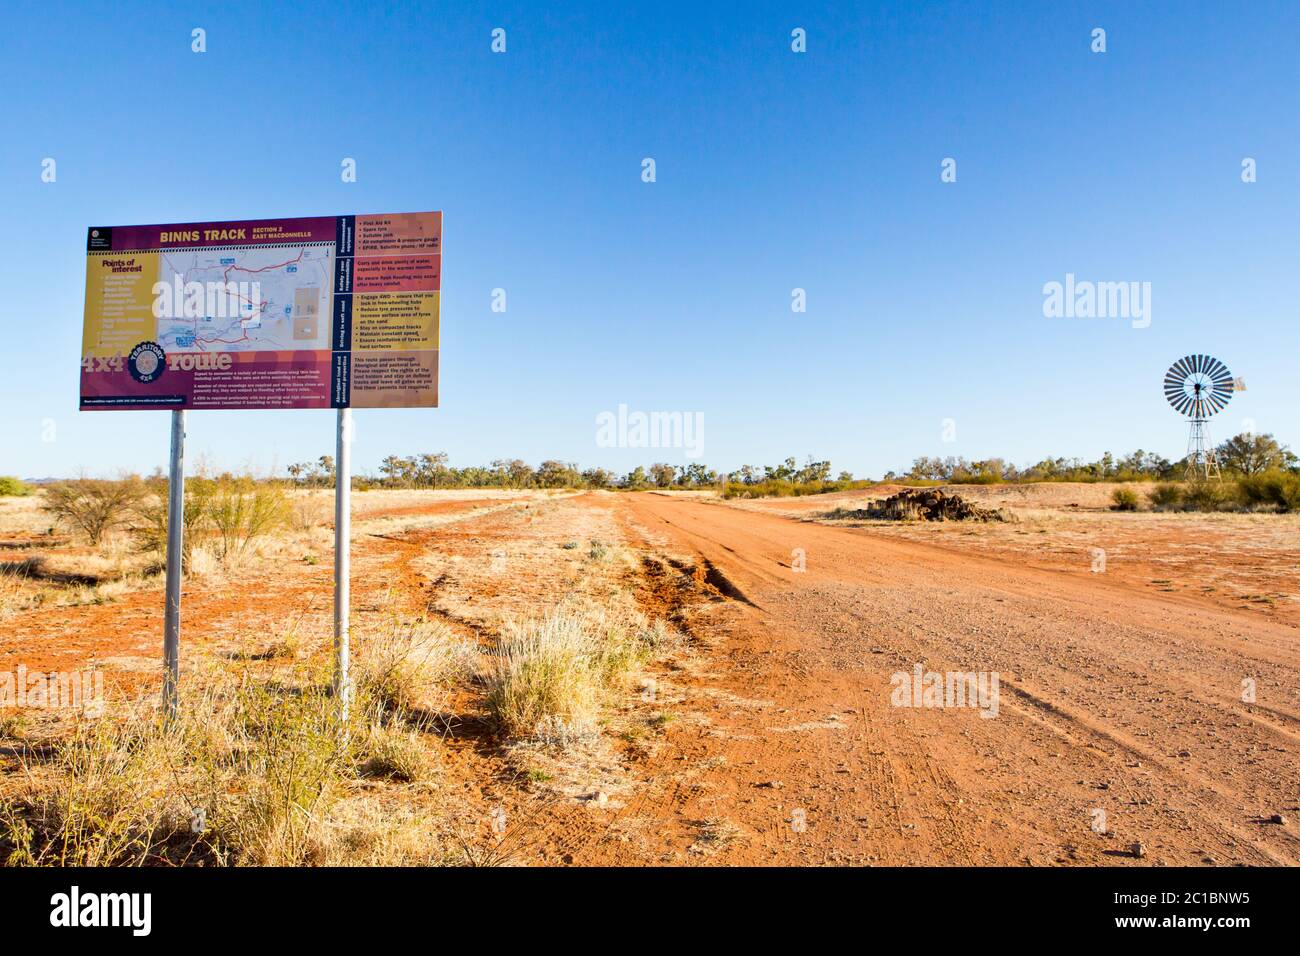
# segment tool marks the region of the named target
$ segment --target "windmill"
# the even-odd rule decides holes
[[[1186,476],[1188,480],[1220,478],[1220,470],[1206,425],[1209,418],[1224,408],[1238,387],[1228,369],[1221,361],[1208,355],[1195,354],[1179,359],[1170,367],[1164,379],[1165,396],[1175,410],[1189,419],[1190,428],[1188,442]]]

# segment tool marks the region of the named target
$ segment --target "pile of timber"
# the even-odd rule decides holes
[[[970,503],[958,495],[931,488],[909,489],[901,491],[887,498],[869,503],[866,511],[870,517],[894,520],[908,520],[1003,521],[1007,518],[1001,511],[981,508]]]

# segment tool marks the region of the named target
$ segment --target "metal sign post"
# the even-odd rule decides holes
[[[185,410],[173,410],[171,421],[171,441],[168,492],[164,643],[163,705],[167,719],[173,719],[177,716],[178,703],[181,580],[182,570],[184,499],[184,447],[186,414]]]
[[[352,437],[351,408],[341,406],[337,413],[335,530],[335,606],[334,610],[335,666],[334,692],[340,703],[339,708],[340,722],[345,731],[348,720],[351,691],[349,676],[349,620],[350,530],[350,448]]]

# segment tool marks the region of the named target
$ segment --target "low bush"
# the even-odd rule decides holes
[[[385,721],[382,714],[376,713],[369,725],[368,732],[361,748],[360,774],[367,777],[388,779],[409,783],[418,783],[427,779],[435,769],[434,753],[418,729],[412,729]]]
[[[1183,488],[1175,483],[1167,482],[1155,485],[1148,494],[1148,499],[1152,507],[1156,510],[1167,510],[1179,507],[1182,503],[1183,495]]]
[[[183,531],[183,561],[188,573],[199,545],[211,546],[215,559],[224,564],[234,562],[257,540],[289,525],[292,517],[287,493],[281,483],[259,482],[248,476],[224,476],[215,479],[199,475],[187,479],[184,486]],[[166,549],[169,506],[168,483],[161,477],[144,482],[145,492],[133,507],[134,519],[132,533],[140,550],[160,554]]]
[[[33,489],[28,485],[17,477],[0,475],[0,497],[27,496],[31,494]]]
[[[1125,487],[1115,488],[1112,494],[1112,509],[1120,511],[1136,511],[1138,507],[1138,496],[1132,489]]]
[[[145,493],[144,485],[138,478],[130,477],[117,480],[90,479],[85,477],[57,483],[46,489],[43,509],[64,525],[85,535],[91,545],[98,545],[108,531],[124,524]]]
[[[165,478],[149,478],[145,483],[146,492],[133,508],[134,516],[130,533],[140,551],[161,555],[166,551],[169,506],[168,483]],[[190,571],[194,550],[209,527],[209,504],[216,490],[215,482],[203,476],[196,476],[186,480],[182,513],[182,560],[186,573]]]
[[[1202,480],[1188,482],[1183,489],[1182,504],[1185,509],[1191,511],[1211,512],[1229,509],[1237,503],[1235,486],[1216,480]]]
[[[286,525],[290,517],[286,492],[279,484],[259,483],[248,477],[220,479],[207,507],[217,534],[219,558],[224,562],[243,556],[253,541]]]
[[[359,851],[352,845],[350,784],[359,774],[399,782],[421,782],[436,768],[436,740],[415,728],[385,721],[372,701],[359,694],[346,734],[338,722],[338,703],[319,674],[304,670],[301,682],[264,684],[228,678],[184,698],[178,719],[169,723],[151,706],[82,723],[47,756],[21,758],[40,761],[39,770],[26,766],[25,785],[0,800],[0,865],[123,866],[188,864],[290,866],[351,862]],[[408,852],[391,833],[392,847],[363,847],[366,860]]]
[[[874,483],[866,480],[830,480],[802,482],[798,483],[784,479],[769,479],[750,484],[739,482],[729,482],[723,488],[721,493],[723,498],[750,498],[804,496],[867,488],[872,487]]]
[[[1249,506],[1276,506],[1279,510],[1287,512],[1300,510],[1300,474],[1275,469],[1266,472],[1240,478],[1237,482],[1237,489],[1242,501]]]

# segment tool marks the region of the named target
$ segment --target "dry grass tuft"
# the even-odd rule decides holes
[[[496,650],[496,662],[488,677],[487,707],[504,732],[511,737],[544,737],[562,743],[594,733],[602,704],[609,692],[623,686],[648,658],[652,640],[662,633],[645,627],[636,629],[609,620],[602,612],[583,613],[561,606],[546,617],[511,623]]]
[[[498,644],[496,665],[489,676],[487,708],[505,732],[511,736],[528,736],[544,732],[561,734],[590,732],[594,727],[599,705],[598,680],[593,663],[593,642],[581,619],[575,615],[557,612],[544,619],[508,625],[506,636]]]
[[[378,715],[370,724],[362,749],[363,758],[358,766],[360,774],[367,777],[388,779],[408,783],[420,783],[430,779],[436,768],[435,752],[420,732],[397,724],[384,722]]]
[[[368,695],[390,715],[441,707],[446,688],[468,676],[477,664],[477,649],[454,633],[450,627],[439,621],[422,620],[413,622],[390,621],[373,631],[363,632],[356,641],[357,656],[353,674],[359,692]]]

